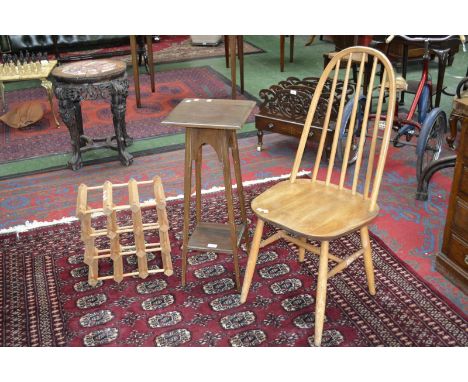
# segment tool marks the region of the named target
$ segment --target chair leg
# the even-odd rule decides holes
[[[305,258],[305,248],[299,246],[298,249],[299,250],[298,257],[299,262],[304,262]],[[304,237],[301,237],[300,240],[305,243],[308,240]]]
[[[375,295],[376,291],[375,289],[374,272],[373,264],[372,259],[372,252],[371,247],[368,230],[367,226],[361,228],[360,232],[361,234],[361,238],[362,246],[364,250],[364,254],[363,255],[366,275],[368,284],[368,288],[371,295]]]
[[[254,271],[256,265],[259,248],[263,233],[264,221],[259,218],[256,227],[253,239],[251,243],[251,247],[250,251],[246,270],[242,287],[241,297],[240,299],[241,303],[245,303],[252,280]]]
[[[321,250],[319,262],[319,266],[317,288],[316,298],[315,321],[315,333],[314,342],[315,346],[320,346],[321,342],[324,322],[325,315],[326,297],[327,280],[328,268],[328,260],[329,242],[324,240],[321,244]]]

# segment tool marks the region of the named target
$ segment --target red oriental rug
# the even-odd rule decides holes
[[[280,241],[261,250],[248,301],[241,306],[233,279],[232,259],[226,255],[210,253],[192,253],[189,259],[188,285],[183,289],[180,285],[180,266],[183,205],[181,200],[167,202],[171,228],[172,255],[175,271],[174,276],[153,275],[144,280],[137,278],[127,278],[119,284],[112,281],[101,282],[94,288],[87,284],[87,268],[83,263],[83,250],[77,222],[1,238],[0,299],[1,323],[0,344],[4,346],[302,346],[310,346],[313,342],[315,291],[317,272],[317,257],[308,253],[305,264],[298,264],[296,248]],[[468,325],[466,316],[404,265],[378,237],[371,235],[376,277],[377,294],[373,297],[368,293],[362,261],[355,261],[345,272],[329,280],[323,346],[468,346]],[[204,219],[215,221],[226,220],[224,194],[216,193],[204,197]],[[333,252],[339,255],[356,250],[360,240],[354,233],[331,243]],[[247,203],[272,183],[245,187]],[[155,218],[154,210],[145,210],[145,221]],[[159,258],[151,258],[150,267],[161,266]],[[246,254],[241,252],[241,269],[245,270]],[[134,269],[135,259],[129,257],[126,267]],[[105,274],[111,264],[103,264],[100,271]],[[122,224],[130,220],[129,215],[122,215]],[[249,219],[252,224],[255,218],[249,209]],[[267,227],[265,235],[270,234],[273,228]],[[131,238],[124,238],[126,244],[132,243]],[[147,237],[152,242],[156,237]]]
[[[226,99],[231,98],[231,84],[229,80],[208,66],[194,68],[188,68],[156,72],[156,93],[151,93],[149,76],[145,75],[140,76],[140,83],[142,108],[136,108],[133,78],[129,75],[130,88],[127,100],[126,121],[128,134],[135,139],[140,139],[169,136],[184,131],[181,129],[161,124],[161,122],[176,105],[184,98],[209,98]],[[65,125],[61,121],[61,127],[57,129],[54,123],[47,97],[43,88],[32,88],[7,92],[6,97],[11,111],[25,101],[36,101],[40,103],[45,111],[44,118],[34,124],[22,129],[12,129],[0,121],[0,163],[28,158],[71,152],[70,135]],[[82,101],[83,122],[86,135],[94,137],[114,136],[110,103],[102,99],[93,101]],[[238,94],[239,99],[255,99],[245,91],[244,95]],[[58,114],[57,102],[54,98],[54,108]],[[249,119],[249,123],[253,121],[254,110]]]

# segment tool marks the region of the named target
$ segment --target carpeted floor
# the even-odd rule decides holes
[[[448,169],[436,174],[431,181],[429,199],[425,202],[414,200],[416,185],[414,170],[414,151],[410,148],[395,149],[391,147],[385,171],[379,199],[380,213],[371,228],[392,250],[403,261],[435,288],[468,314],[468,300],[465,294],[434,270],[434,256],[440,250],[453,169]],[[125,168],[117,161],[85,167],[79,171],[73,173],[69,170],[64,170],[3,181],[0,182],[0,229],[23,224],[27,221],[49,221],[75,215],[76,191],[77,184],[97,185],[108,179],[115,183],[125,182],[134,177],[139,180],[151,179],[156,173],[162,177],[167,195],[171,197],[183,194],[183,186],[184,150],[170,152],[137,158],[132,166]],[[276,134],[269,134],[264,136],[264,151],[256,152],[256,137],[241,139],[239,143],[243,180],[248,181],[261,179],[289,173],[297,146],[297,140]],[[202,183],[203,190],[223,185],[222,171],[213,151],[207,148],[204,157]],[[308,170],[313,162],[313,150],[307,150],[301,169]],[[124,194],[116,194],[116,202],[119,203],[126,199]]]
[[[136,140],[153,137],[164,137],[181,133],[183,129],[161,124],[161,122],[176,105],[184,98],[231,98],[231,86],[226,78],[208,66],[196,68],[189,68],[157,72],[156,77],[156,90],[154,94],[150,90],[149,76],[141,76],[140,85],[141,90],[142,108],[137,108],[134,99],[134,86],[132,76],[129,75],[130,90],[127,100],[126,122],[128,134]],[[34,124],[22,129],[13,129],[0,121],[0,163],[55,154],[71,152],[70,137],[68,130],[62,121],[61,128],[57,129],[54,122],[47,99],[42,88],[32,88],[7,92],[9,107],[13,109],[26,101],[35,101],[41,103],[43,109],[48,111],[43,119]],[[85,134],[91,137],[102,137],[114,134],[112,118],[109,104],[106,100],[82,101],[82,111]],[[239,95],[240,99],[244,98],[255,99],[246,92],[243,96]],[[254,110],[248,122],[253,122]],[[56,109],[56,100],[53,101]]]
[[[109,281],[101,282],[94,288],[87,284],[87,268],[83,263],[83,248],[77,223],[28,232],[17,237],[13,234],[2,237],[0,282],[3,289],[0,312],[3,325],[0,342],[4,346],[247,346],[310,346],[313,342],[314,313],[317,257],[309,253],[303,266],[298,263],[296,249],[281,241],[262,249],[248,300],[245,305],[240,305],[233,281],[232,259],[227,255],[208,253],[192,253],[189,259],[188,285],[180,288],[180,250],[183,221],[183,204],[180,199],[168,203],[168,215],[170,219],[172,250],[175,274],[169,277],[154,274],[146,279],[130,278],[119,284]],[[329,281],[323,346],[468,346],[466,316],[407,268],[379,238],[372,234],[373,255],[375,264],[377,294],[373,297],[368,294],[362,261],[355,262],[344,272]],[[224,204],[224,193],[205,195],[204,220],[224,221],[227,214],[218,207]],[[331,243],[334,253],[340,255],[356,250],[360,239],[354,234]],[[245,188],[247,203],[272,183],[265,183]],[[145,210],[145,222],[155,218],[155,211]],[[136,260],[129,256],[126,267],[134,270]],[[158,257],[150,262],[151,267],[161,265]],[[131,218],[127,215],[121,216],[122,224]],[[242,253],[241,264],[244,269],[246,256]],[[249,208],[249,221],[256,221]],[[107,269],[104,263],[99,270],[105,274]],[[267,227],[265,235],[272,232],[272,227]],[[129,245],[134,239],[126,238]]]
[[[153,57],[156,65],[163,63],[183,62],[189,60],[193,60],[216,57],[225,57],[224,37],[217,46],[206,45],[192,45],[190,36],[184,35],[160,36],[160,42],[153,42]],[[264,52],[262,48],[257,47],[244,40],[244,55]],[[121,46],[121,47],[90,50],[79,52],[82,53],[106,53],[111,51],[124,50],[129,50],[130,46]],[[131,55],[121,57],[129,63],[131,62]],[[68,55],[76,55],[76,53],[67,53],[61,55],[64,57]]]
[[[431,182],[429,200],[425,202],[415,201],[414,152],[410,147],[398,150],[391,149],[380,198],[381,213],[371,228],[401,260],[429,284],[468,314],[468,299],[462,292],[434,270],[434,256],[440,249],[453,170],[448,169],[436,174]],[[182,194],[183,174],[183,150],[137,158],[131,167],[125,169],[116,161],[85,167],[77,173],[58,171],[4,181],[0,181],[0,229],[34,220],[48,221],[74,215],[75,191],[78,183],[98,184],[107,179],[114,181],[126,181],[132,176],[138,179],[147,179],[157,174],[161,175],[170,196]],[[250,36],[249,39],[266,50],[265,54],[249,56],[246,62],[246,88],[252,94],[291,75],[301,77],[321,74],[321,60],[313,59],[330,49],[330,44],[318,41],[310,47],[300,47],[296,49],[295,62],[286,64],[286,73],[280,73],[278,67],[278,41],[272,36]],[[264,137],[265,149],[261,154],[255,151],[256,138],[240,139],[243,180],[254,180],[288,173],[297,147],[297,140],[273,134]],[[33,168],[66,163],[66,154],[63,158],[49,157],[15,162],[13,166],[1,165],[0,170],[13,174]],[[204,155],[203,188],[208,189],[222,184],[221,172],[213,154]],[[228,78],[230,72],[225,67],[223,58],[165,65],[163,70],[209,65]],[[466,53],[458,53],[453,67],[447,68],[446,78],[450,91],[459,80],[458,76],[466,71]],[[450,97],[442,97],[444,111],[450,112]],[[410,78],[414,79],[419,76],[418,66],[414,65],[410,70]],[[304,159],[303,165],[305,169],[310,168],[312,157],[309,152]],[[154,139],[135,143],[148,142],[151,147],[159,144]],[[183,136],[177,135],[177,143],[183,143]],[[106,155],[115,156],[111,151]]]

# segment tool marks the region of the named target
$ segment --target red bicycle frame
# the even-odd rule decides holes
[[[423,57],[423,68],[421,78],[419,82],[417,90],[409,111],[405,119],[400,119],[398,116],[398,109],[396,107],[395,116],[399,125],[410,125],[415,127],[421,130],[421,124],[413,119],[418,103],[423,91],[425,85],[427,84],[429,87],[429,93],[431,97],[432,91],[432,81],[428,80],[429,66],[429,56],[425,54]],[[430,103],[431,99],[430,97]]]

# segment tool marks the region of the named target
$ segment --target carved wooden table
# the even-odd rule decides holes
[[[51,110],[56,126],[59,127],[60,125],[55,113],[52,100],[53,98],[52,87],[52,83],[47,79],[54,68],[57,64],[57,60],[52,60],[50,61],[45,61],[37,65],[37,67],[33,64],[26,65],[20,68],[23,72],[18,71],[18,73],[10,73],[7,69],[6,65],[1,67],[0,74],[0,94],[2,101],[2,111],[6,113],[7,107],[4,92],[4,82],[9,82],[31,80],[41,80],[41,86],[46,89]]]
[[[185,171],[184,180],[184,219],[182,265],[182,286],[186,283],[187,255],[189,250],[209,251],[232,254],[233,256],[236,285],[240,292],[240,280],[238,258],[238,248],[243,237],[248,247],[248,232],[237,139],[237,130],[241,129],[255,105],[254,101],[236,100],[223,100],[185,99],[172,111],[163,123],[186,127]],[[225,190],[228,214],[228,224],[201,222],[201,183],[202,147],[206,144],[212,145],[223,167]],[[232,155],[240,207],[241,225],[235,223],[229,154],[230,149]],[[190,205],[192,176],[192,164],[195,160],[196,225],[189,240]]]
[[[123,165],[127,166],[132,163],[134,157],[126,151],[126,147],[132,144],[132,139],[127,135],[125,118],[126,108],[126,100],[128,93],[128,82],[126,74],[126,63],[122,61],[106,59],[102,60],[81,61],[63,65],[54,69],[51,73],[55,80],[55,94],[59,102],[59,112],[70,133],[73,152],[68,164],[71,169],[76,170],[82,167],[81,153],[93,149],[105,147],[117,150],[119,159]],[[115,136],[100,138],[92,138],[84,135],[80,101],[85,100],[95,100],[101,98],[110,100]]]

